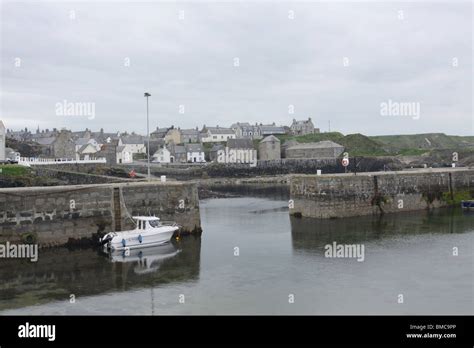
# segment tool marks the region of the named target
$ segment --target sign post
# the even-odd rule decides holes
[[[349,159],[348,157],[344,157],[341,162],[343,167],[345,168],[345,173],[347,173],[347,168],[349,164]]]

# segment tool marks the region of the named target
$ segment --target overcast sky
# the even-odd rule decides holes
[[[144,92],[150,92],[150,127],[175,125],[184,128],[206,125],[228,126],[235,122],[290,124],[293,118],[300,119],[312,118],[316,127],[327,132],[329,119],[333,130],[348,133],[362,133],[367,135],[442,132],[449,134],[472,135],[474,127],[472,108],[472,6],[470,2],[458,3],[448,1],[439,3],[345,3],[309,2],[277,3],[237,2],[133,3],[129,2],[71,3],[52,2],[24,3],[3,2],[1,18],[1,102],[0,117],[8,128],[57,128],[105,130],[146,132],[146,108]],[[381,115],[381,103],[389,101],[419,103],[420,117]],[[56,104],[65,101],[75,103],[95,103],[95,115],[57,115]],[[294,114],[289,113],[289,105],[294,105]],[[184,105],[184,113],[180,113],[180,105]]]

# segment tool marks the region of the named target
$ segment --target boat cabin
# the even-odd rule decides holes
[[[137,223],[137,229],[140,230],[144,230],[152,228],[156,228],[160,226],[160,219],[157,217],[133,217],[134,221],[135,219]]]

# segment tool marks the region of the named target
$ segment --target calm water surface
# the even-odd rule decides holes
[[[474,215],[464,214],[458,209],[390,215],[377,220],[370,217],[322,221],[307,219],[290,219],[284,199],[247,197],[205,200],[201,202],[202,238],[186,237],[175,243],[132,253],[125,257],[121,254],[105,255],[96,250],[70,250],[62,249],[41,250],[37,264],[22,260],[0,260],[0,314],[283,314],[474,314]],[[366,260],[326,258],[324,246],[333,242],[364,244]],[[404,304],[397,304],[397,294],[404,294]],[[453,247],[459,248],[459,256],[453,256]],[[294,295],[294,303],[289,303],[289,294]],[[75,303],[70,302],[71,294],[75,295]]]

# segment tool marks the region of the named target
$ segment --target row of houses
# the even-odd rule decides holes
[[[211,149],[206,152],[202,144],[166,145],[158,149],[153,156],[153,162],[160,163],[203,163],[209,161],[218,161],[220,151],[232,150],[251,151],[257,150],[258,160],[265,161],[280,160],[281,158],[296,159],[330,159],[339,157],[344,152],[344,146],[331,141],[324,141],[309,143],[298,143],[293,141],[285,142],[282,146],[280,139],[273,135],[269,135],[261,140],[256,145],[252,139],[248,138],[230,138],[226,142],[213,145]]]
[[[59,130],[55,129],[49,130],[50,129],[40,130],[39,127],[35,133],[30,132],[25,128],[24,130],[15,132],[7,130],[5,136],[18,141],[32,143],[38,146],[41,152],[40,156],[48,158],[65,159],[87,160],[104,157],[102,151],[105,145],[113,146],[116,163],[132,163],[135,155],[146,154],[145,137],[135,134],[121,133],[107,133],[102,129],[98,132],[94,132],[88,129],[81,131],[74,132],[65,129]]]
[[[298,121],[294,119],[290,127],[280,126],[274,124],[258,124],[252,125],[247,122],[233,124],[229,128],[217,126],[213,127],[203,126],[201,130],[197,128],[191,129],[183,129],[172,127],[157,128],[150,135],[150,152],[153,156],[152,161],[162,163],[183,163],[187,162],[200,163],[215,160],[217,152],[223,148],[249,150],[254,148],[254,141],[260,140],[254,149],[258,151],[259,159],[264,160],[280,159],[281,155],[296,158],[301,155],[311,159],[317,147],[310,144],[301,145],[310,148],[304,149],[293,148],[285,154],[285,145],[280,147],[280,140],[275,136],[287,134],[301,135],[318,133],[319,129],[315,128],[310,117],[306,120]],[[26,128],[21,131],[6,131],[6,136],[21,141],[30,141],[40,146],[42,157],[62,158],[84,160],[106,157],[110,163],[131,163],[137,158],[146,158],[147,149],[146,144],[146,137],[132,133],[106,133],[102,128],[98,133],[87,129],[75,132],[68,130],[48,129],[31,132]],[[329,149],[323,156],[332,156]],[[205,144],[215,144],[211,149]],[[325,148],[323,144],[318,144],[320,149]]]
[[[253,125],[247,122],[239,122],[232,124],[229,128],[217,126],[211,127],[204,125],[200,131],[197,127],[193,129],[182,129],[172,126],[168,128],[163,128],[157,127],[155,131],[151,132],[151,139],[161,139],[165,145],[172,143],[177,144],[200,143],[212,143],[225,142],[231,139],[249,138],[254,140],[263,138],[270,135],[282,135],[286,134],[297,135],[302,135],[319,133],[319,129],[315,127],[310,117],[306,120],[299,120],[293,119],[293,123],[289,127],[285,126],[278,126],[274,123],[265,125],[261,123]]]

